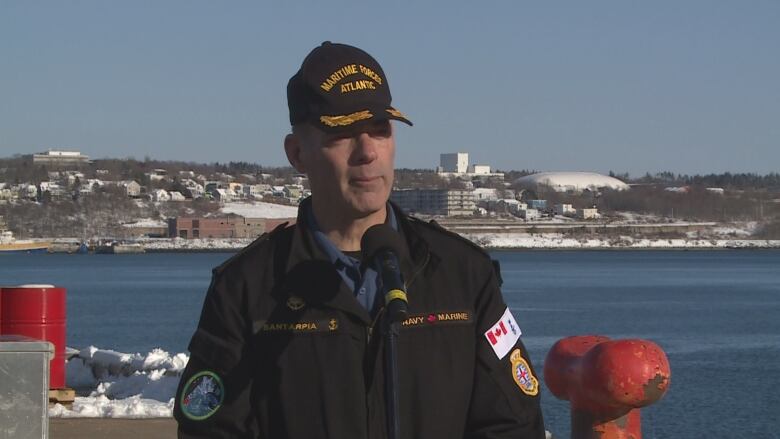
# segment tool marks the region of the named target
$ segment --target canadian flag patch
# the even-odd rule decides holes
[[[499,320],[488,330],[484,334],[490,345],[499,359],[503,359],[514,346],[522,333],[510,310],[507,308]]]

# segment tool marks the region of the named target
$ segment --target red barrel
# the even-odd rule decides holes
[[[50,389],[65,388],[65,366],[66,326],[66,290],[52,285],[23,285],[12,287],[3,287],[0,293],[0,333],[5,335],[16,334],[51,342],[55,349],[55,355],[50,364]]]

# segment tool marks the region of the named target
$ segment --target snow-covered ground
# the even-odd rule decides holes
[[[574,238],[555,233],[534,234],[505,232],[501,233],[463,233],[462,236],[478,244],[488,248],[519,249],[623,249],[627,248],[634,249],[696,249],[739,248],[780,248],[780,240],[767,240],[745,239],[748,234],[740,229],[724,228],[723,232],[712,238],[700,238],[691,233],[688,238],[668,239],[651,239],[626,236],[607,238]],[[253,239],[214,239],[150,238],[137,241],[148,251],[197,251],[238,250],[251,243]]]
[[[485,224],[475,222],[472,227],[468,221],[458,223],[454,228],[460,230],[462,235],[474,242],[489,248],[522,249],[550,249],[625,248],[638,249],[645,248],[656,249],[669,248],[673,249],[714,248],[780,248],[780,240],[760,240],[750,239],[760,225],[756,222],[728,223],[690,223],[677,221],[653,215],[646,215],[629,212],[618,212],[619,218],[603,225],[606,230],[627,226],[652,228],[661,223],[666,226],[700,226],[701,230],[688,232],[686,238],[670,239],[654,239],[627,236],[615,237],[566,236],[558,233],[531,233],[507,230],[495,233],[485,232]],[[238,250],[251,243],[254,239],[231,239],[209,238],[192,239],[172,238],[141,238],[137,241],[148,251],[199,251]],[[224,205],[219,212],[236,214],[249,218],[297,218],[297,207],[263,202],[231,202]],[[573,222],[570,218],[556,217],[533,225],[539,229],[545,229]],[[146,218],[123,227],[157,227],[165,225],[161,220]],[[468,233],[469,229],[482,229],[481,233]],[[508,221],[506,225],[514,224]]]
[[[157,219],[149,218],[143,218],[139,219],[132,223],[127,223],[122,225],[122,227],[129,228],[146,228],[163,227],[167,227],[167,222]]]
[[[664,218],[660,216],[651,214],[642,214],[634,212],[616,212],[616,215],[621,219],[616,222],[626,224],[644,224],[653,223],[666,222]]]
[[[71,408],[58,404],[49,409],[49,416],[66,418],[79,417],[139,418],[171,417],[176,389],[182,372],[190,357],[183,353],[172,355],[160,349],[155,349],[145,355],[121,353],[109,350],[103,350],[90,346],[69,359],[66,366],[66,386],[76,389],[78,394],[88,396],[77,396]]]
[[[238,250],[246,246],[251,243],[254,239],[232,238],[208,238],[186,239],[178,238],[139,238],[136,242],[140,243],[146,251],[203,251],[226,250]]]
[[[479,233],[477,234],[462,234],[468,239],[486,248],[523,249],[663,249],[702,249],[735,248],[780,248],[780,240],[730,239],[695,239],[691,238],[679,239],[652,239],[623,236],[615,238],[572,238],[553,233],[543,234],[509,233]]]
[[[286,218],[297,218],[298,206],[291,206],[262,202],[249,203],[231,202],[225,204],[220,211],[225,214],[230,213],[236,214],[248,218],[269,218],[273,219]]]

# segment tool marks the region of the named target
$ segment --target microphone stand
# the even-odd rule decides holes
[[[387,435],[388,439],[400,439],[399,393],[398,349],[397,342],[399,334],[400,322],[394,321],[387,315],[384,320],[385,324],[385,369],[386,399]]]
[[[387,434],[388,439],[400,439],[400,421],[399,402],[400,398],[398,358],[398,340],[402,321],[407,318],[408,310],[408,305],[405,287],[398,268],[398,261],[395,255],[389,255],[381,260],[384,288],[386,291],[385,295],[386,311],[383,321],[385,340],[385,375]]]

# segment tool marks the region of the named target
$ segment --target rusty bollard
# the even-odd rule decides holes
[[[544,378],[549,389],[558,399],[571,401],[571,439],[641,439],[641,427],[640,408],[654,403],[664,395],[670,384],[670,366],[664,351],[655,343],[640,339],[610,340],[607,336],[569,336],[556,342],[546,357],[544,368]]]

